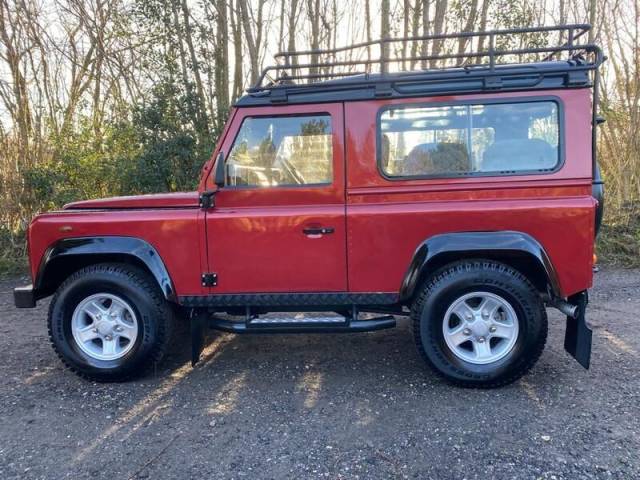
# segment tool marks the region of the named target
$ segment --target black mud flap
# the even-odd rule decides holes
[[[576,305],[578,308],[576,318],[567,316],[564,346],[566,351],[576,359],[578,363],[589,370],[592,344],[592,331],[588,326],[585,319],[586,309],[588,302],[588,296],[587,291],[583,291],[568,298],[569,303]]]
[[[190,319],[191,341],[191,363],[194,367],[199,360],[204,345],[205,330],[207,326],[208,316],[206,311],[200,310],[191,311]]]

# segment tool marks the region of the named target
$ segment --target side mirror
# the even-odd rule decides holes
[[[216,185],[217,189],[203,191],[200,195],[199,201],[200,207],[206,210],[214,206],[214,196],[218,190],[224,187],[226,178],[225,160],[223,152],[221,150],[217,158],[214,175],[214,184]]]
[[[221,151],[217,158],[214,177],[214,181],[215,185],[219,188],[223,188],[225,184],[226,180],[226,176],[225,159],[224,152]]]

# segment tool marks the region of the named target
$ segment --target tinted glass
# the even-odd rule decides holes
[[[251,117],[244,120],[227,159],[227,184],[237,186],[268,187],[276,186],[326,184],[332,182],[332,147],[331,120],[329,115],[312,115],[314,116]]]
[[[389,176],[450,176],[495,173],[542,172],[553,170],[559,164],[559,125],[558,108],[555,102],[541,102],[511,103],[422,107],[403,107],[383,111],[380,120],[379,156],[383,172]]]

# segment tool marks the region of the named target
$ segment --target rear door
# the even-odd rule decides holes
[[[218,281],[211,293],[341,292],[347,290],[344,172],[344,149],[342,104],[328,104],[319,106],[285,106],[272,109],[263,107],[239,109],[222,146],[226,161],[226,185],[215,196],[215,207],[206,213],[207,246],[209,271],[217,274]],[[213,188],[211,176],[207,181],[207,188]]]

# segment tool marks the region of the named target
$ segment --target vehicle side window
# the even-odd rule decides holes
[[[554,170],[560,162],[559,147],[559,117],[557,104],[552,101],[480,104],[468,105],[401,107],[384,110],[380,116],[379,133],[379,158],[381,170],[390,177],[454,176],[480,174],[503,174],[523,172],[545,172]]]
[[[330,115],[311,115],[307,116],[251,117],[245,118],[231,149],[227,161],[227,185],[236,186],[267,187],[301,185],[313,185],[328,184],[332,182],[332,167],[333,161],[331,119]]]

